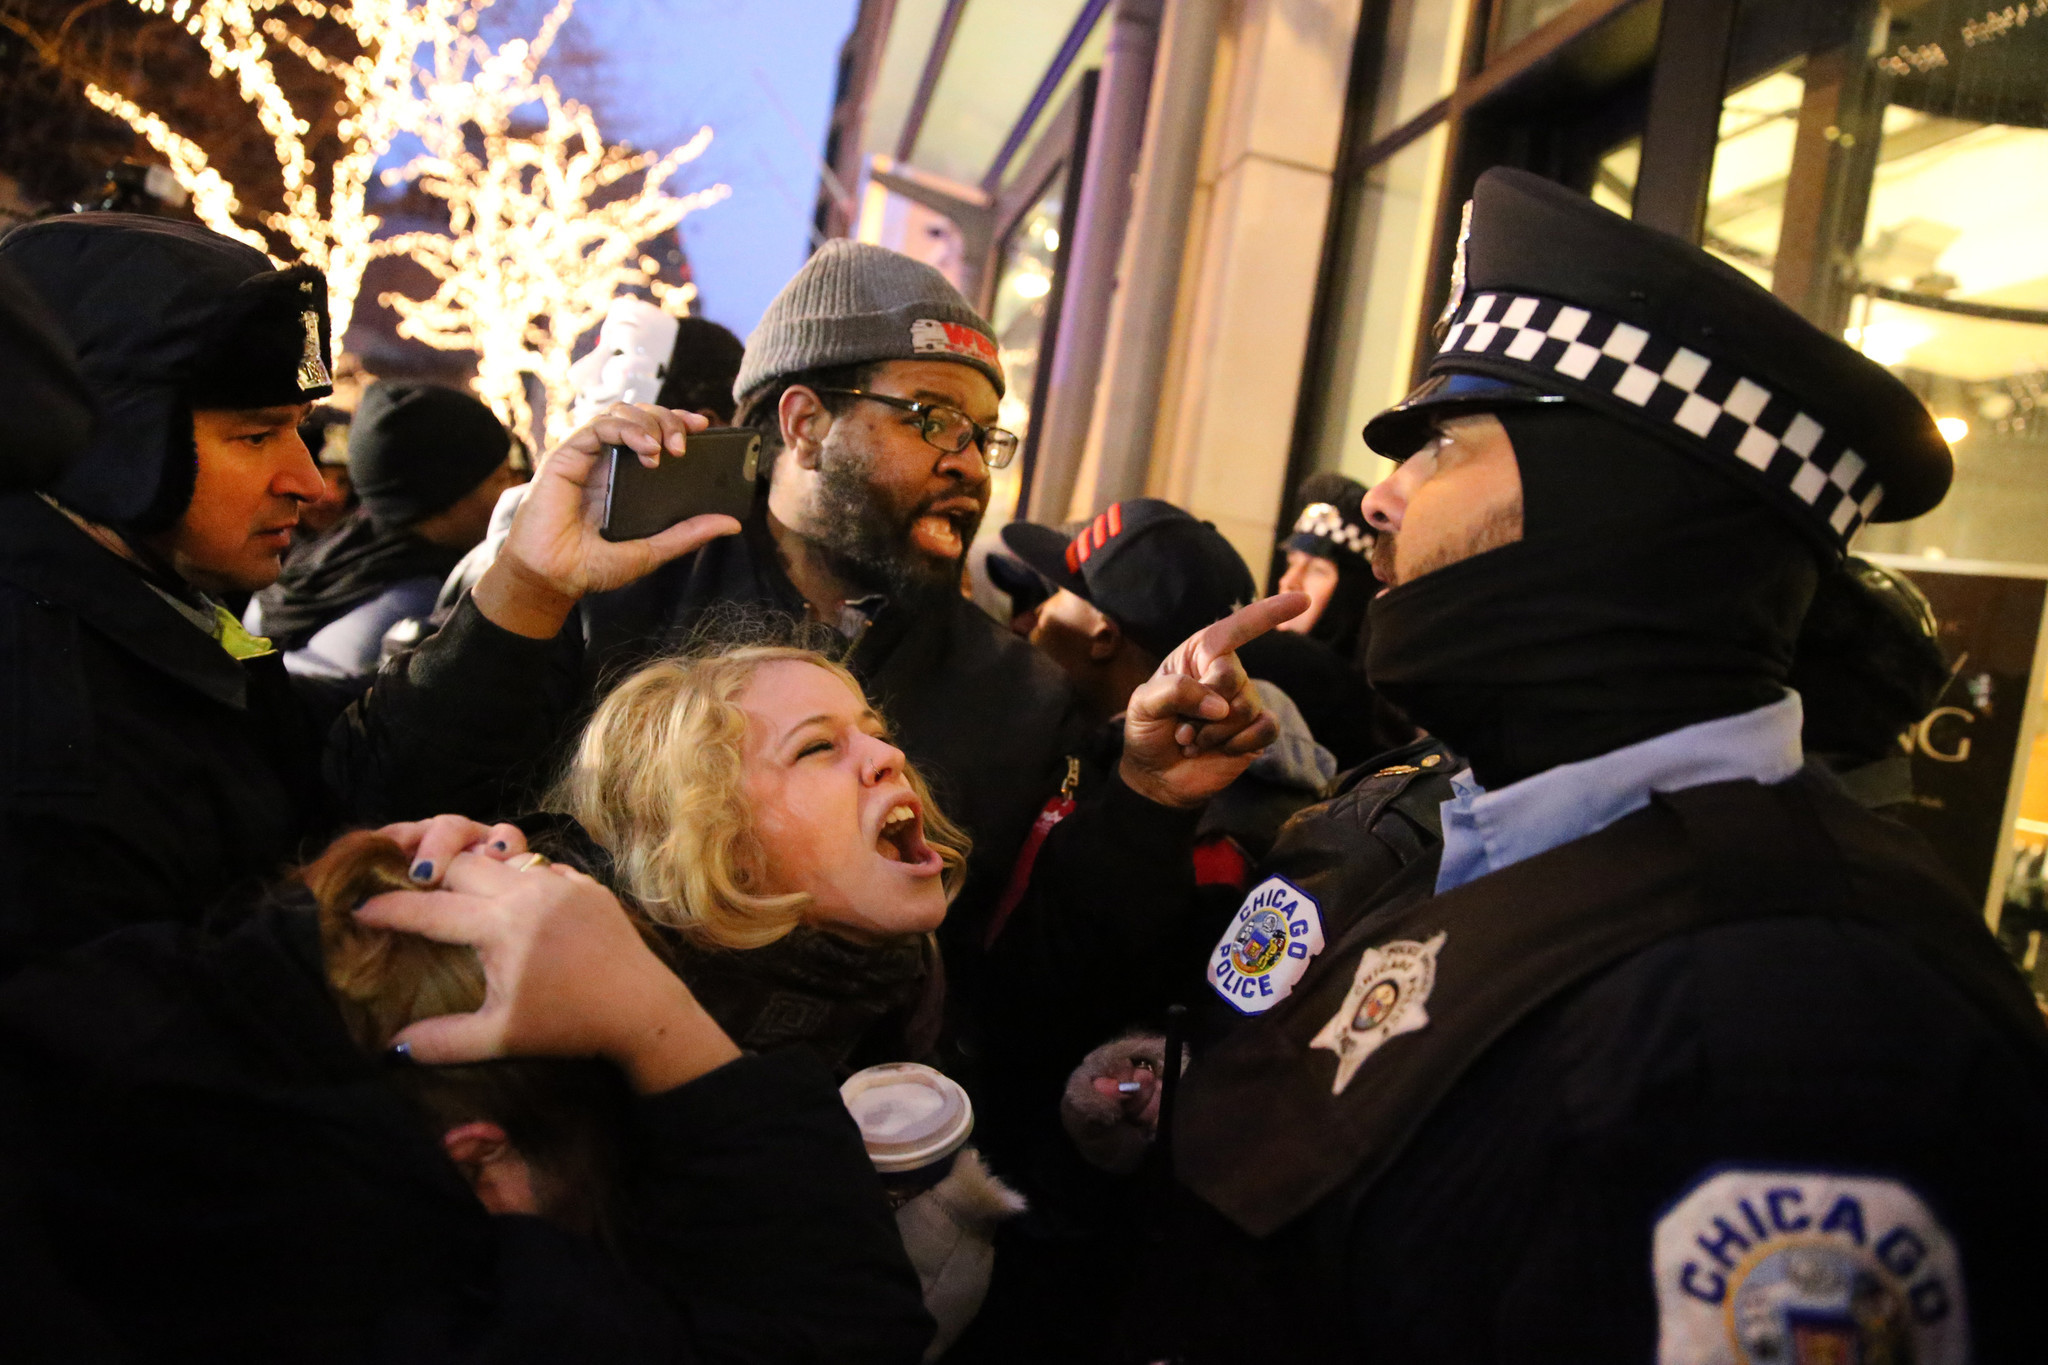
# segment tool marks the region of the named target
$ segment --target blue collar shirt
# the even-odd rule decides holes
[[[1597,831],[1648,805],[1654,794],[1739,779],[1773,784],[1792,777],[1803,765],[1801,701],[1789,690],[1782,700],[1751,711],[1689,726],[1583,761],[1561,765],[1491,792],[1478,785],[1469,767],[1451,778],[1455,797],[1441,804],[1444,844],[1436,890],[1439,894]]]

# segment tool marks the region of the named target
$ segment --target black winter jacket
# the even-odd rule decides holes
[[[825,1068],[799,1051],[744,1057],[678,1089],[632,1102],[619,1260],[537,1218],[486,1214],[421,1118],[350,1040],[326,992],[311,910],[271,906],[213,939],[171,924],[132,929],[21,972],[0,991],[0,1252],[11,1264],[0,1291],[0,1354],[9,1359],[450,1362],[564,1361],[913,1362],[930,1336],[918,1285],[859,1137]]]
[[[168,919],[192,923],[239,886],[259,884],[301,853],[301,839],[328,833],[333,814],[318,771],[318,743],[278,655],[237,662],[147,584],[143,577],[39,498],[25,494],[0,498],[0,841],[10,873],[0,884],[0,976],[37,954],[76,944],[124,924]]]
[[[1125,1360],[1515,1362],[1821,1358],[2016,1361],[2039,1357],[2036,1233],[2048,1211],[2033,1165],[2048,1139],[2048,1039],[2034,1001],[1960,889],[1918,837],[1858,808],[1829,782],[1804,773],[1774,787],[1736,781],[1667,794],[1602,830],[1435,896],[1436,849],[1374,890],[1311,846],[1282,847],[1265,871],[1297,877],[1308,895],[1370,896],[1286,1000],[1198,1058],[1186,1077],[1174,1149],[1179,1176],[1201,1194],[1163,1236],[1180,1256],[1174,1341],[1150,1340]],[[1336,1056],[1310,1042],[1333,1019],[1353,1019],[1366,949],[1441,934],[1444,951],[1414,1000],[1427,1019],[1369,1054],[1349,1087],[1333,1094]],[[1292,1292],[1286,1314],[1202,1313],[1225,1294],[1263,1303]],[[1866,1182],[1845,1208],[1827,1183],[1841,1176]],[[1905,1218],[1903,1190],[1925,1211]]]

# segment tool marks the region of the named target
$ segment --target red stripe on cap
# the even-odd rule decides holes
[[[1108,520],[1110,533],[1112,537],[1120,533],[1122,529],[1121,510],[1120,503],[1112,503],[1105,514]]]
[[[1090,527],[1093,547],[1100,550],[1107,538],[1107,520],[1106,516],[1099,514]]]

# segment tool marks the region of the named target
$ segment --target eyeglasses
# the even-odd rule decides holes
[[[1007,467],[1021,443],[1017,435],[1001,428],[980,425],[954,406],[918,401],[856,389],[822,388],[815,392],[867,399],[917,415],[920,419],[920,433],[926,443],[946,453],[960,453],[971,443],[978,447],[985,465],[992,470]]]

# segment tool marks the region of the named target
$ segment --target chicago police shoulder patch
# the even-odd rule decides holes
[[[1262,1014],[1285,999],[1326,944],[1318,901],[1282,877],[1273,875],[1251,889],[1211,955],[1208,977],[1210,986],[1238,1012],[1248,1015]]]
[[[1338,1059],[1331,1094],[1342,1094],[1362,1063],[1391,1038],[1426,1027],[1429,1019],[1425,1006],[1434,984],[1437,955],[1448,935],[1442,930],[1425,942],[1398,939],[1370,948],[1362,955],[1343,1003],[1312,1040],[1309,1046],[1334,1052]]]
[[[1658,1221],[1652,1241],[1660,1329],[1659,1365],[1807,1365],[1811,1362],[1910,1361],[1918,1365],[1960,1365],[1969,1358],[1969,1324],[1957,1254],[1950,1236],[1915,1192],[1897,1180],[1801,1170],[1722,1169],[1699,1182]]]

